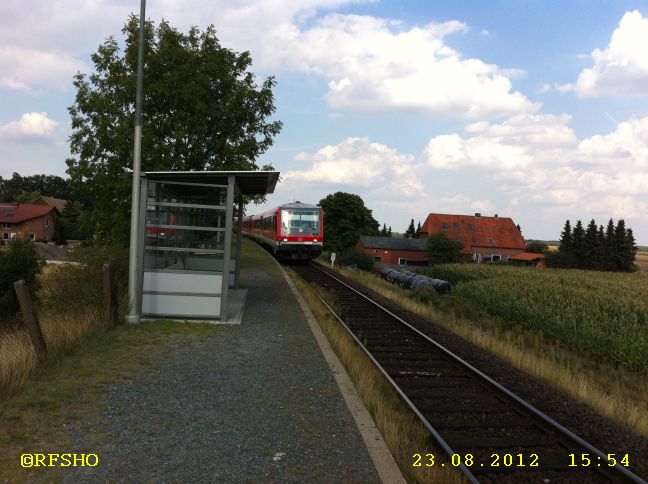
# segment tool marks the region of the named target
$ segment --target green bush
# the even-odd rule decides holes
[[[42,263],[33,243],[29,241],[18,239],[14,239],[7,250],[0,251],[0,317],[5,318],[15,315],[19,310],[19,305],[14,288],[14,282],[24,279],[32,293],[35,297],[38,283],[37,276],[41,271]]]
[[[367,271],[374,271],[375,269],[374,262],[371,256],[368,255],[364,252],[356,248],[349,248],[337,254],[336,260],[336,264],[348,266],[356,264],[359,269]]]

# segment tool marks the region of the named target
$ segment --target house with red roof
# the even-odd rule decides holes
[[[500,217],[496,214],[492,216],[482,216],[480,212],[473,215],[459,215],[430,213],[421,228],[422,236],[427,237],[433,233],[443,231],[452,240],[460,241],[463,245],[462,253],[473,258],[474,262],[504,262],[510,257],[525,251],[525,241],[520,231],[510,217]]]
[[[0,203],[0,243],[7,244],[10,239],[16,238],[47,242],[51,241],[54,236],[54,226],[57,218],[60,214],[56,206],[45,204],[29,204],[7,203]]]

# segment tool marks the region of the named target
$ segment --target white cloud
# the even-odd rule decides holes
[[[510,79],[524,75],[524,71],[517,69],[504,69],[475,58],[462,59],[461,55],[443,41],[447,35],[467,31],[467,25],[454,21],[403,29],[399,22],[367,16],[331,14],[318,20],[313,27],[303,30],[293,24],[280,26],[270,31],[265,40],[264,62],[322,76],[329,78],[327,100],[333,108],[346,108],[367,112],[396,111],[448,115],[471,118],[486,117],[536,111],[540,105],[532,102],[518,91],[513,91]]]
[[[563,151],[576,146],[577,138],[571,129],[566,124],[571,118],[567,115],[535,115],[521,114],[512,117],[499,124],[480,122],[467,125],[465,130],[470,136],[462,137],[458,134],[441,135],[430,139],[422,156],[429,166],[434,168],[455,169],[470,167],[478,167],[494,170],[510,170],[523,169],[532,165],[535,161],[551,162],[556,157],[561,157]]]
[[[49,118],[46,112],[30,112],[22,115],[19,120],[10,122],[7,124],[0,126],[0,139],[11,140],[29,140],[42,139],[52,133],[59,123]]]
[[[606,95],[613,96],[648,95],[648,29],[648,18],[644,18],[638,10],[626,12],[611,37],[609,44],[604,50],[596,49],[590,54],[594,63],[593,67],[582,70],[575,84],[568,84],[559,87],[564,91],[573,90],[578,96],[599,96]]]
[[[297,182],[318,183],[332,183],[353,186],[368,187],[380,191],[386,188],[392,193],[409,197],[422,193],[423,187],[420,181],[415,175],[417,166],[412,155],[402,154],[386,145],[372,142],[367,138],[350,137],[336,145],[329,145],[322,148],[315,153],[300,153],[296,159],[310,166],[304,170],[287,172],[283,179],[287,183]]]
[[[72,86],[73,75],[78,71],[87,71],[85,64],[68,54],[32,49],[25,49],[13,46],[0,46],[0,87],[5,87],[14,90],[29,90],[39,87],[46,87],[63,88]]]
[[[437,136],[430,140],[422,155],[428,166],[438,170],[464,170],[466,176],[486,177],[499,197],[507,197],[518,212],[523,209],[525,213],[560,215],[569,218],[593,216],[623,218],[633,218],[643,226],[648,225],[648,162],[648,117],[630,119],[618,124],[613,132],[578,140],[569,126],[570,116],[534,115],[518,115],[498,124],[483,122],[467,125],[465,137],[456,133]]]

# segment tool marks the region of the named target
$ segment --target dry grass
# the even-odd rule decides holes
[[[476,345],[490,351],[497,356],[528,373],[545,381],[581,401],[585,402],[610,419],[635,430],[642,435],[648,437],[648,411],[645,404],[648,400],[648,379],[642,375],[596,363],[568,352],[558,345],[550,342],[537,333],[516,328],[507,330],[495,320],[480,319],[476,321],[460,318],[408,297],[408,292],[381,280],[369,273],[341,268],[340,272],[347,277],[357,280],[407,310],[434,321]]]
[[[330,314],[310,286],[303,282],[293,271],[289,271],[292,278],[307,302],[328,340],[344,366],[367,409],[371,415],[402,472],[408,482],[431,483],[446,483],[463,482],[463,476],[446,461],[444,467],[440,467],[442,452],[437,449],[429,433],[394,390],[389,383],[345,330]],[[429,467],[413,467],[413,453],[435,453],[437,466]],[[325,299],[327,294],[321,294]]]
[[[101,309],[101,278],[95,267],[69,266],[45,266],[40,276],[41,290],[39,294],[40,303],[38,309],[41,326],[48,349],[48,353],[56,353],[74,346],[92,334],[107,327],[106,320]],[[28,336],[24,331],[9,329],[0,333],[0,388],[9,393],[13,393],[24,385],[38,364],[38,358]]]
[[[648,271],[648,252],[638,252],[635,257],[635,262],[639,267],[641,271]]]

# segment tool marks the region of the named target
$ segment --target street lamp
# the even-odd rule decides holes
[[[145,0],[141,0],[138,48],[137,82],[136,89],[136,105],[134,139],[133,173],[132,190],[129,259],[129,272],[128,283],[129,305],[130,309],[127,318],[128,323],[139,323],[138,300],[138,241],[140,185],[141,159],[141,131],[142,97],[143,61],[144,41],[145,9]]]

